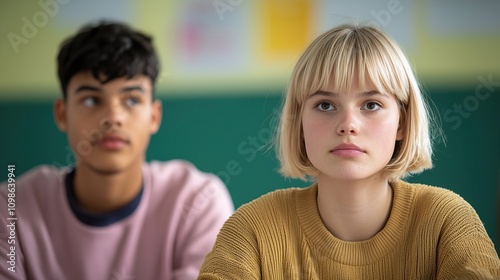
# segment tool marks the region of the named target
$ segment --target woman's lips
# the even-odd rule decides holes
[[[344,143],[337,146],[333,149],[332,148],[331,153],[337,156],[349,158],[357,157],[358,156],[365,153],[365,151],[354,144],[350,143]]]

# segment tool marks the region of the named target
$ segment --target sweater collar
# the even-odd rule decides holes
[[[97,227],[104,227],[118,222],[130,216],[138,207],[143,196],[144,188],[144,183],[139,192],[131,201],[119,208],[107,213],[90,213],[79,206],[74,189],[74,178],[76,171],[75,167],[65,176],[65,186],[68,203],[73,213],[80,222],[87,225]]]
[[[363,241],[356,242],[344,241],[337,238],[330,233],[322,221],[318,211],[317,202],[317,197],[318,187],[316,183],[301,191],[297,192],[296,198],[297,215],[303,231],[310,244],[324,256],[347,265],[366,265],[380,259],[399,246],[402,246],[401,242],[403,241],[402,234],[408,230],[408,219],[413,201],[415,189],[409,184],[402,181],[397,181],[390,183],[394,193],[392,206],[389,218],[383,229],[370,239]]]

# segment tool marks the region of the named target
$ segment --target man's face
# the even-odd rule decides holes
[[[70,145],[77,158],[77,168],[88,168],[99,173],[110,174],[127,171],[129,167],[136,165],[142,165],[151,135],[158,131],[161,121],[162,110],[160,101],[152,101],[152,85],[149,78],[141,75],[128,79],[124,77],[115,79],[105,84],[94,78],[90,72],[81,72],[72,77],[68,85],[66,100],[58,100],[55,105],[55,117],[59,128],[67,133]]]

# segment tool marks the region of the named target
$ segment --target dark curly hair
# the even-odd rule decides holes
[[[65,40],[61,45],[57,59],[58,67],[58,75],[64,99],[66,99],[68,83],[73,76],[81,72],[90,71],[96,79],[101,81],[104,84],[114,79],[123,77],[131,78],[137,75],[144,75],[150,78],[154,89],[155,82],[159,72],[159,60],[155,50],[152,44],[152,37],[132,29],[123,23],[101,21],[96,24],[90,24],[83,27],[79,30],[77,34]],[[104,75],[105,79],[101,79]]]

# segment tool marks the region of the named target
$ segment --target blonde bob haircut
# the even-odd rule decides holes
[[[375,27],[346,24],[332,29],[322,34],[311,43],[300,57],[292,73],[281,114],[276,141],[276,150],[281,166],[280,173],[289,178],[314,179],[318,174],[318,170],[308,161],[304,140],[302,122],[303,105],[309,96],[319,90],[327,90],[337,92],[347,92],[356,80],[362,86],[371,82],[379,92],[392,94],[396,98],[400,111],[400,124],[404,130],[403,140],[396,141],[394,155],[383,170],[391,182],[413,173],[417,173],[432,167],[432,149],[429,128],[429,111],[407,58],[395,42]]]

